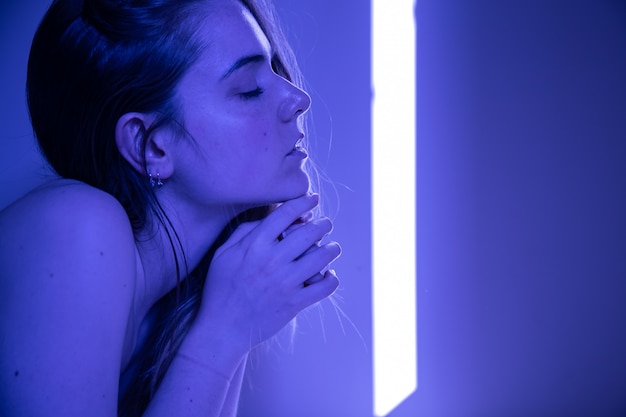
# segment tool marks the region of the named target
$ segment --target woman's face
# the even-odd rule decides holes
[[[307,154],[301,149],[294,150],[304,136],[298,120],[310,107],[310,96],[274,72],[272,68],[273,52],[268,40],[251,14],[237,0],[227,0],[220,3],[210,15],[200,33],[206,46],[200,58],[183,78],[177,90],[178,101],[181,106],[184,126],[194,140],[180,139],[177,146],[177,161],[171,180],[180,179],[180,184],[188,198],[199,199],[204,204],[246,207],[283,201],[294,198],[307,192],[310,180],[302,168]]]

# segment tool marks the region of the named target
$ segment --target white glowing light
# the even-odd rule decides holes
[[[373,222],[372,226],[373,258],[373,358],[374,380],[374,414],[384,417],[417,389],[417,351],[415,239],[415,75],[415,25],[413,0],[372,0],[372,73],[373,91],[372,116],[372,200]]]

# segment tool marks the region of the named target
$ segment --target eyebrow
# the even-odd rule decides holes
[[[260,54],[252,55],[243,57],[237,60],[219,80],[224,80],[230,76],[236,71],[247,65],[262,62],[266,60],[265,56]]]

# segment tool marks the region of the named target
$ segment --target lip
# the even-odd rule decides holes
[[[304,134],[300,132],[300,135],[298,139],[295,143],[293,147],[287,154],[287,156],[296,156],[301,158],[302,159],[303,159],[309,156],[306,150],[303,146],[301,146],[304,138]]]
[[[295,146],[287,155],[287,156],[292,157],[297,157],[300,159],[304,159],[308,157],[308,155],[307,150],[300,146]]]

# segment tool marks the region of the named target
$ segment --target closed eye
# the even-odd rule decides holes
[[[262,95],[264,91],[261,87],[257,87],[256,89],[249,91],[241,93],[239,93],[239,96],[244,100],[249,100],[258,97]]]

